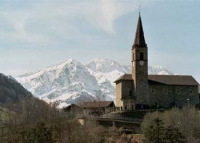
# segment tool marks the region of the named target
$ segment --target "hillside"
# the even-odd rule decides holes
[[[16,113],[14,112],[13,112],[7,109],[0,106],[0,125],[2,121],[3,122],[8,120],[10,115],[14,115]]]
[[[12,78],[10,77],[8,77],[2,74],[0,74],[0,105],[8,104],[11,103],[15,103],[28,96],[32,94],[26,90],[22,85]]]

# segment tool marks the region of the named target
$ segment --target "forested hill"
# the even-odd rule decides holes
[[[22,85],[12,78],[10,77],[8,77],[0,73],[0,105],[11,103],[15,103],[28,96],[32,96],[32,94],[25,89]]]

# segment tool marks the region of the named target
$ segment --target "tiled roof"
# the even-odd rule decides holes
[[[133,80],[132,77],[132,75],[130,74],[125,74],[121,76],[115,81],[113,82],[115,83],[122,80]]]
[[[171,85],[199,85],[199,84],[192,76],[186,75],[148,75],[148,79],[150,83],[164,84]],[[115,81],[115,83],[122,80],[133,80],[131,74],[125,74],[119,78]]]
[[[114,105],[113,101],[97,101],[93,102],[84,102],[83,105],[80,106],[83,108],[105,108],[109,106],[113,103]]]

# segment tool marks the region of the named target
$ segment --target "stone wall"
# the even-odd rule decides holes
[[[144,88],[141,90],[140,91],[146,93],[144,94],[148,97],[149,94],[149,105],[155,107],[155,104],[158,108],[160,106],[166,108],[167,108],[173,105],[173,103],[180,107],[190,104],[191,105],[195,105],[199,103],[199,93],[198,86],[182,86],[158,84],[150,84],[149,87],[149,89]],[[130,97],[130,91],[133,90],[133,85],[133,81],[121,81],[117,83],[116,88],[116,107],[123,107],[124,110],[125,107],[129,110],[133,109],[133,105],[135,105],[134,92],[134,91],[131,92],[133,93]]]
[[[170,107],[170,104],[174,103],[178,106],[188,105],[188,103],[192,105],[195,105],[199,103],[198,88],[198,86],[177,86],[159,85],[150,85],[149,93],[150,97],[149,97],[151,107],[152,105],[156,105],[164,107]]]
[[[132,98],[133,94],[133,81],[124,81],[120,82],[122,83],[122,98]],[[130,95],[130,91],[132,90],[132,95]]]
[[[134,99],[124,99],[124,104],[123,102],[124,106],[123,109],[126,110],[134,110],[135,108],[135,103]]]
[[[132,51],[132,77],[134,80],[134,87],[133,87],[135,91],[135,95],[137,98],[136,102],[138,103],[136,104],[148,104],[149,102],[148,96],[148,92],[145,91],[149,91],[148,78],[148,51],[147,47],[141,47],[139,48],[134,48]],[[139,54],[143,53],[143,58],[139,57],[142,56]]]

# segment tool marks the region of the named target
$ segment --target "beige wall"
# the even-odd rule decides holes
[[[133,90],[133,82],[131,81],[122,81],[118,83],[117,82],[116,89],[116,107],[123,107],[124,110],[125,106],[127,107],[127,110],[132,110],[133,108],[133,104],[135,107],[135,103],[133,97],[134,96],[132,93],[131,97],[129,94],[130,90]],[[124,100],[121,99],[123,98]]]
[[[122,83],[120,82],[121,83],[117,83],[116,86],[116,107],[122,107],[123,105],[123,103],[121,99],[122,97]]]

